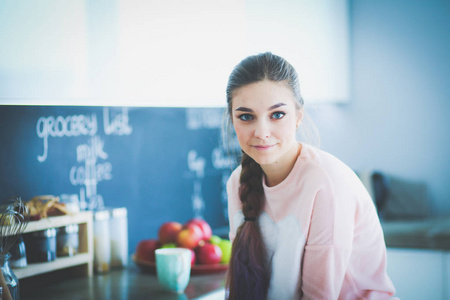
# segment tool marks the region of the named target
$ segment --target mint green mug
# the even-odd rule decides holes
[[[162,287],[167,290],[178,294],[182,294],[187,286],[190,278],[191,264],[192,257],[191,250],[183,248],[164,248],[155,250],[156,260],[156,268],[158,280]]]

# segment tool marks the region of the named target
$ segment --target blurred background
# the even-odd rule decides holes
[[[268,51],[285,57],[298,71],[308,119],[307,127],[314,123],[320,136],[320,147],[341,159],[359,174],[377,203],[386,237],[388,247],[389,269],[399,296],[405,299],[450,299],[450,246],[446,243],[450,211],[450,136],[448,132],[450,125],[450,2],[445,0],[423,1],[391,0],[254,1],[248,0],[210,1],[146,1],[142,0],[56,1],[47,0],[27,1],[0,1],[0,144],[0,166],[1,190],[5,197],[20,195],[26,200],[37,194],[76,193],[82,198],[99,197],[108,206],[127,206],[129,213],[130,253],[140,239],[156,237],[157,226],[166,220],[177,219],[182,222],[194,216],[203,216],[217,230],[227,226],[224,184],[236,162],[227,160],[220,133],[227,78],[233,67],[247,55]],[[99,152],[98,159],[107,170],[112,165],[112,175],[96,182],[95,191],[87,192],[88,186],[70,179],[71,166],[78,163],[75,150],[82,143],[91,146],[97,134],[107,158]],[[99,127],[95,134],[64,140],[50,137],[47,145],[38,133],[49,116],[70,116],[74,115],[95,116]],[[183,203],[181,212],[163,203]],[[116,119],[116,131],[104,129]],[[163,185],[173,179],[174,172],[178,174],[170,187]],[[169,173],[152,187],[152,181]],[[382,180],[375,181],[374,174],[381,175]],[[73,161],[67,167],[60,162]],[[43,159],[46,148],[49,160]]]

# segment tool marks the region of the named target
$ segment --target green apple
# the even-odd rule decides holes
[[[209,241],[210,241],[211,244],[219,245],[222,240],[219,236],[215,235],[212,235]]]
[[[232,245],[230,240],[224,239],[222,239],[218,245],[221,250],[222,250],[222,254],[221,263],[227,264],[230,260],[231,254]]]

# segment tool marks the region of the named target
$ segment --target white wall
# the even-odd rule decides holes
[[[435,214],[450,214],[450,161],[449,157],[450,149],[450,87],[449,83],[450,73],[450,3],[446,1],[422,1],[358,0],[351,2],[352,101],[347,105],[310,108],[310,112],[321,134],[323,148],[338,156],[356,170],[375,169],[411,180],[422,180],[428,184]]]

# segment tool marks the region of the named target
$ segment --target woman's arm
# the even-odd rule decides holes
[[[338,224],[338,219],[335,214],[341,209],[336,209],[336,200],[330,187],[326,187],[318,192],[315,199],[305,249],[302,266],[302,299],[338,299],[339,294],[343,283],[352,250],[353,222],[351,221],[351,212],[348,212],[348,216],[342,224]]]
[[[386,251],[382,231],[373,203],[365,189],[351,178],[346,178],[342,181],[335,180],[334,186],[330,181],[321,187],[315,197],[302,265],[302,291],[303,299],[389,299],[396,292],[386,272]]]

